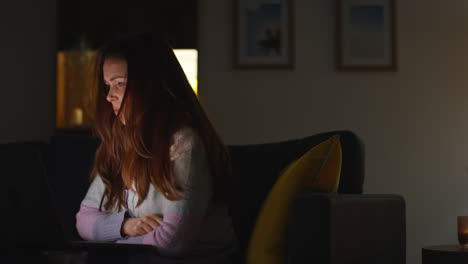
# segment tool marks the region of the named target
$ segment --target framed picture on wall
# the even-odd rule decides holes
[[[293,18],[293,0],[233,0],[233,55],[234,68],[239,69],[292,69],[294,65]]]
[[[336,67],[338,71],[397,71],[396,23],[396,0],[336,0]]]

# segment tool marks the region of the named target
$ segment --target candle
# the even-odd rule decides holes
[[[464,246],[468,246],[468,216],[458,216],[457,219],[457,228],[458,238],[459,244]]]
[[[83,111],[81,108],[77,107],[73,109],[71,116],[70,121],[73,127],[74,126],[81,126],[83,123]]]

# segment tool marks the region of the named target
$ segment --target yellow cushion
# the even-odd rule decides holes
[[[266,199],[260,212],[254,229],[251,238],[247,254],[247,264],[282,264],[287,263],[286,247],[287,235],[287,224],[291,202],[297,194],[308,191],[331,192],[337,192],[341,170],[341,161],[342,157],[341,146],[339,140],[339,136],[334,136],[314,147],[297,160],[290,164],[281,174]]]

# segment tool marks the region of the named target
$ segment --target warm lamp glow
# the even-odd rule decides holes
[[[90,66],[94,61],[95,51],[87,50],[67,50],[57,52],[56,108],[56,128],[61,129],[90,126],[91,118],[88,110],[91,103],[90,76]]]
[[[197,84],[197,76],[198,72],[197,71],[198,51],[194,49],[174,49],[174,52],[186,75],[195,93],[198,94]]]

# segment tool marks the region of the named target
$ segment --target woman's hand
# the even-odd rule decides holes
[[[151,214],[140,218],[128,218],[124,220],[122,227],[122,233],[129,236],[133,237],[135,236],[144,235],[154,230],[158,227],[159,227],[163,219],[155,214]]]

